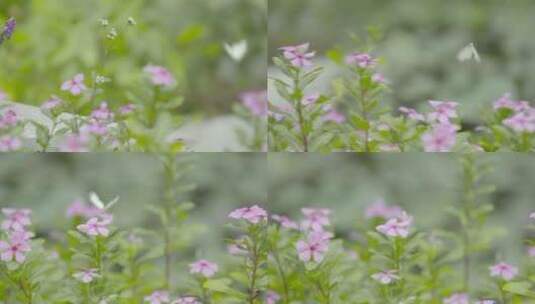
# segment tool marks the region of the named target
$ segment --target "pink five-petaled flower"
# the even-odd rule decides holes
[[[109,121],[113,120],[114,114],[108,107],[107,101],[103,101],[99,106],[92,111],[91,116],[93,118],[99,121]]]
[[[345,117],[342,113],[338,112],[335,108],[330,105],[326,105],[322,108],[325,112],[322,117],[321,116],[322,121],[327,122],[342,123],[345,121]]]
[[[371,275],[372,278],[382,284],[387,285],[395,281],[400,279],[400,278],[397,274],[397,270],[385,270],[387,271],[382,271]]]
[[[265,304],[275,304],[281,299],[280,295],[275,292],[270,290],[266,292],[265,300]]]
[[[73,79],[65,81],[62,85],[61,88],[62,91],[67,91],[71,92],[71,94],[76,96],[82,94],[80,93],[84,91],[87,89],[84,83],[84,74],[80,73],[73,77]]]
[[[469,304],[469,297],[467,294],[463,293],[457,293],[453,294],[449,297],[443,300],[443,303],[446,304]]]
[[[11,109],[7,109],[4,114],[0,116],[0,129],[12,126],[14,126],[19,122],[17,113],[13,110]]]
[[[100,235],[106,237],[109,235],[109,230],[108,226],[112,221],[113,216],[109,215],[102,218],[102,221],[97,217],[90,218],[85,224],[78,225],[77,228],[80,231],[90,236],[98,236]]]
[[[152,83],[157,86],[168,86],[166,87],[172,86],[175,82],[175,80],[171,73],[165,68],[160,66],[151,65],[147,65],[146,67],[145,65],[144,71],[150,75]]]
[[[10,238],[9,242],[4,241],[0,239],[0,260],[7,262],[9,262],[13,260],[20,264],[24,263],[26,259],[26,252],[31,251],[31,247],[29,241],[31,234],[28,235],[28,233],[19,231],[13,234]]]
[[[525,132],[527,133],[531,133],[535,132],[535,109],[530,109],[532,110],[522,111],[517,113],[510,117],[503,120],[503,124],[516,132],[521,133]]]
[[[240,94],[240,98],[241,102],[254,116],[261,117],[266,117],[268,110],[267,93],[264,89],[259,91],[251,91]]]
[[[518,268],[512,265],[502,262],[499,263],[489,267],[491,277],[499,277],[506,281],[510,281],[511,280],[518,275]]]
[[[91,268],[93,269],[87,269],[73,274],[73,277],[81,282],[86,283],[86,284],[91,282],[96,278],[100,277],[101,276],[97,273],[97,269]]]
[[[415,121],[424,121],[425,119],[424,115],[418,112],[414,109],[401,106],[403,107],[399,107],[399,111],[407,116],[407,118],[408,118]]]
[[[305,215],[305,219],[301,223],[302,228],[305,230],[322,231],[325,226],[329,226],[330,224],[329,216],[332,210],[325,208],[302,208],[301,211]]]
[[[294,66],[300,68],[308,67],[312,66],[311,59],[315,56],[315,52],[308,52],[310,44],[309,43],[305,43],[300,45],[294,46],[287,46],[278,48],[283,51],[283,56]]]
[[[356,52],[346,56],[346,63],[350,65],[355,65],[361,68],[370,68],[375,66],[377,62],[371,55],[367,53],[362,53]]]
[[[21,148],[22,146],[22,142],[19,138],[8,135],[7,135],[0,137],[0,152],[6,152],[15,151]]]
[[[499,98],[499,99],[494,102],[493,106],[494,110],[497,110],[501,108],[508,108],[514,110],[516,109],[516,101],[514,101],[511,97],[511,93],[506,93]]]
[[[456,142],[456,136],[457,126],[447,123],[441,123],[433,126],[433,128],[422,135],[422,144],[423,142],[425,152],[448,152],[452,149]]]
[[[209,278],[215,275],[215,274],[218,270],[218,266],[217,264],[203,259],[195,262],[189,265],[191,274],[200,274],[205,277]]]
[[[333,236],[329,232],[318,231],[316,232],[311,232],[308,236],[306,240],[299,240],[296,245],[297,250],[299,258],[304,262],[315,261],[313,262],[320,263],[323,259],[325,254],[328,250],[330,239]]]
[[[2,212],[6,217],[1,226],[3,230],[10,231],[24,231],[25,227],[31,225],[31,220],[30,216],[32,211],[29,209],[2,208]]]
[[[48,110],[52,110],[60,106],[63,102],[60,98],[54,95],[53,95],[41,105],[41,109]]]
[[[297,223],[293,221],[288,217],[287,216],[274,214],[274,215],[271,216],[273,220],[279,223],[281,227],[288,229],[297,229],[299,228]]]
[[[135,104],[130,103],[125,105],[124,105],[119,108],[119,114],[123,115],[127,115],[131,113],[137,109],[135,108],[137,108]]]
[[[412,217],[407,214],[406,212],[402,212],[402,214],[396,217],[388,219],[386,223],[376,227],[376,230],[383,234],[387,236],[393,237],[397,237],[406,238],[409,234],[409,229],[412,222]]]
[[[428,114],[429,121],[437,121],[440,123],[448,123],[451,117],[452,118],[458,117],[456,110],[458,103],[451,101],[436,101],[430,100],[429,103],[434,111]]]
[[[189,296],[185,296],[177,299],[170,303],[173,304],[203,304],[195,297]]]
[[[82,200],[77,199],[71,203],[67,209],[66,214],[68,218],[78,217],[82,217],[87,219],[101,215],[103,211],[97,207],[91,206],[83,202]]]
[[[157,304],[168,303],[170,302],[169,293],[166,291],[155,291],[150,295],[145,297],[144,300],[145,302],[149,302],[151,304]]]
[[[243,219],[253,224],[257,224],[261,221],[266,220],[268,215],[266,211],[262,208],[257,205],[252,205],[254,206],[248,207],[240,208],[233,211],[228,215],[230,218],[237,219]]]
[[[385,203],[383,199],[379,199],[369,206],[367,208],[365,212],[365,217],[369,219],[374,218],[380,217],[378,218],[389,219],[401,215],[403,210],[398,206],[389,206]]]

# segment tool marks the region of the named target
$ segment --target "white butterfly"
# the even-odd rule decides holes
[[[242,40],[240,41],[232,44],[224,43],[224,48],[227,53],[234,61],[239,62],[243,59],[247,52],[248,48],[248,44],[246,40]]]
[[[462,62],[473,59],[477,62],[480,63],[481,61],[480,57],[477,51],[473,42],[472,42],[466,46],[459,51],[457,55],[457,59],[461,62]]]
[[[114,204],[118,202],[119,198],[118,196],[116,197],[106,205],[102,202],[98,195],[94,192],[90,192],[89,197],[90,200],[93,205],[102,210],[107,210],[113,206]]]

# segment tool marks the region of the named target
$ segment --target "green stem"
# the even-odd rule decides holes
[[[286,275],[283,268],[277,251],[273,250],[272,252],[278,271],[280,275],[283,286],[283,302],[287,304],[289,303],[289,290]]]

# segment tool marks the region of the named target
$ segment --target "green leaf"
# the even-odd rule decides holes
[[[535,298],[535,291],[531,290],[532,284],[524,281],[525,282],[513,282],[507,283],[503,286],[503,290],[513,294],[519,295],[531,298]]]

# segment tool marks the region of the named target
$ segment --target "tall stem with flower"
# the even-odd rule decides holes
[[[318,150],[332,141],[335,135],[323,124],[330,122],[339,122],[343,117],[331,106],[325,104],[328,99],[317,93],[307,95],[306,90],[319,76],[323,72],[323,67],[313,67],[312,60],[316,52],[308,52],[309,43],[303,45],[282,47],[283,56],[273,58],[274,63],[281,71],[287,79],[273,78],[272,80],[279,96],[283,99],[283,103],[270,103],[269,132],[269,142],[271,150],[282,150],[287,149],[305,152]]]

